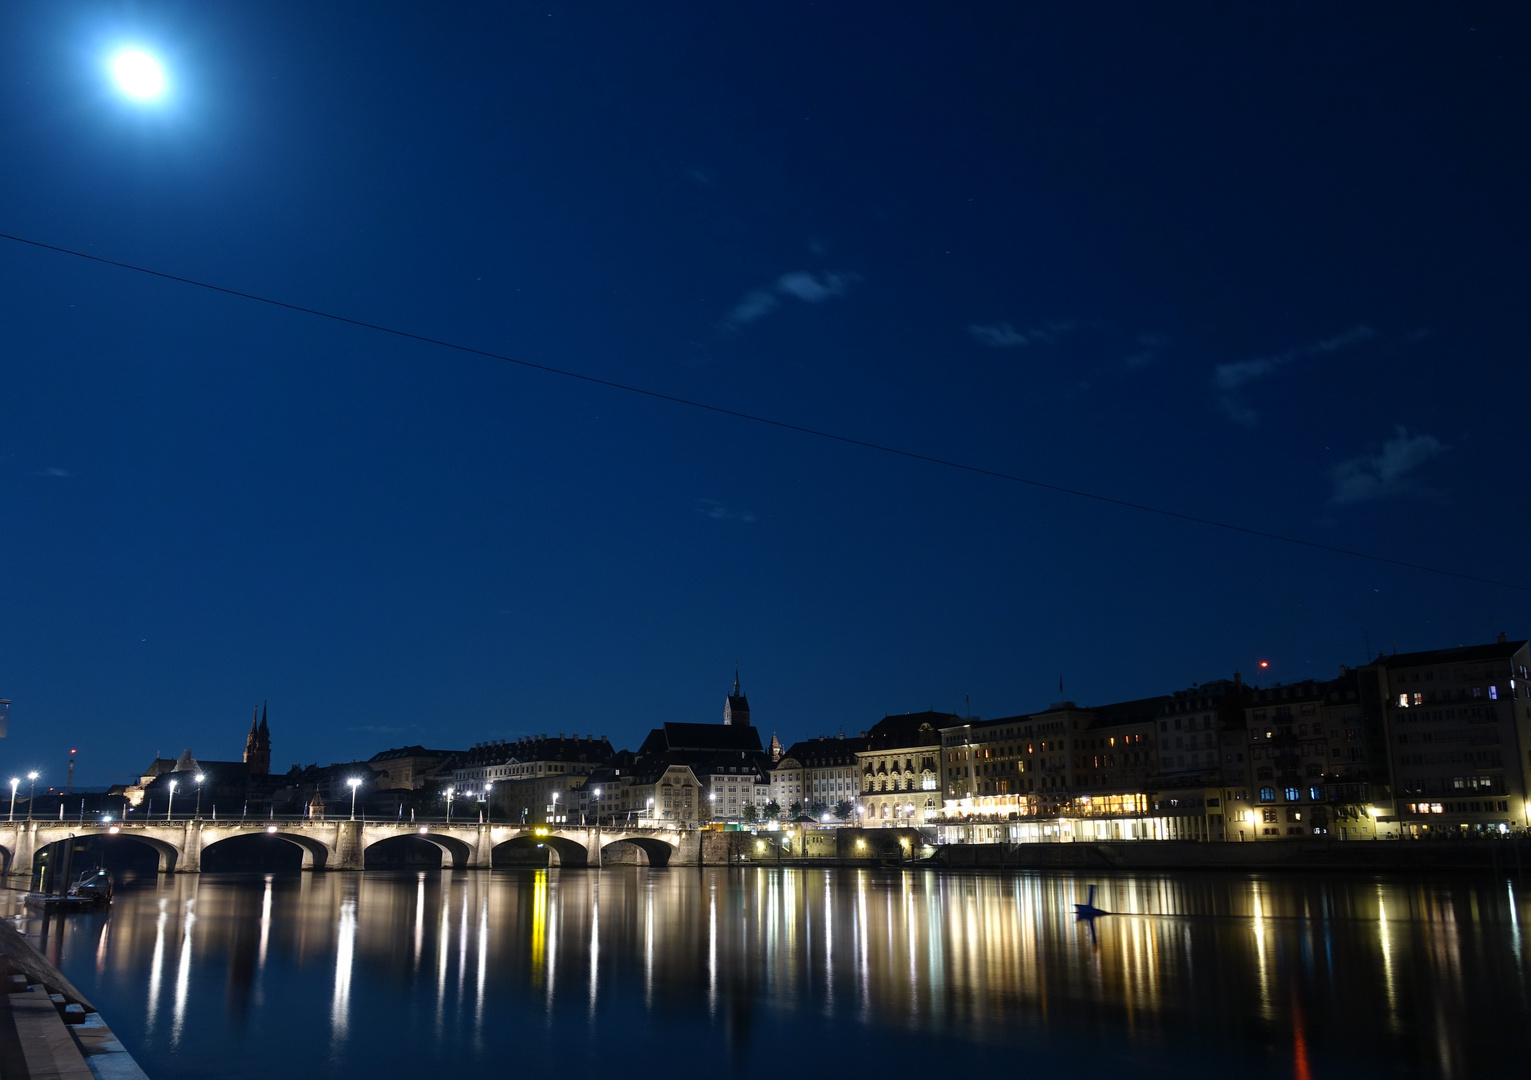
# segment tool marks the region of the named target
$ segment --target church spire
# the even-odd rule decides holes
[[[726,697],[723,721],[725,725],[750,726],[750,711],[748,701],[741,689],[738,671],[736,666],[735,678],[732,692]]]
[[[265,702],[259,709],[252,710],[252,725],[246,740],[244,762],[248,765],[250,775],[266,775],[269,771],[271,747],[269,726],[267,722]]]

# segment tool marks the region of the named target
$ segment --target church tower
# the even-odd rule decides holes
[[[722,720],[725,725],[750,726],[750,709],[747,699],[741,690],[738,670],[736,669],[735,679],[732,692],[727,696]]]
[[[265,704],[259,711],[258,723],[256,713],[252,710],[252,724],[247,738],[243,761],[249,766],[250,775],[265,775],[269,773],[271,752],[269,728],[267,722]]]

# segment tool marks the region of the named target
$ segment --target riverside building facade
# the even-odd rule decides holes
[[[1531,827],[1531,696],[1528,678],[1531,658],[1526,641],[1509,641],[1502,634],[1496,643],[1380,657],[1357,673],[1362,683],[1362,724],[1368,712],[1380,713],[1385,720],[1397,820],[1409,835],[1420,838],[1506,832]]]
[[[962,720],[954,714],[929,711],[886,716],[861,736],[855,758],[860,783],[858,816],[863,824],[894,827],[928,823],[938,818],[943,800],[941,773],[941,729]]]

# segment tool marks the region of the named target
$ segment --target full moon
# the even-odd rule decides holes
[[[159,63],[151,56],[141,50],[127,49],[116,53],[110,64],[112,74],[122,92],[136,100],[148,100],[161,96],[165,87],[165,75]]]

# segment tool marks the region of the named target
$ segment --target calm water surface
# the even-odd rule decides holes
[[[713,1073],[811,1076],[912,1069],[1057,1068],[1072,1076],[1136,1075],[1472,1077],[1522,1075],[1531,1056],[1531,979],[1522,927],[1531,916],[1522,886],[1510,880],[1156,875],[940,874],[926,871],[627,868],[592,871],[525,870],[173,876],[121,888],[111,913],[52,921],[44,949],[98,1007],[154,1080],[206,1077],[461,1075],[486,1069],[590,1068],[631,1076]],[[1089,924],[1075,921],[1071,907],[1093,881],[1099,905],[1120,913]]]

